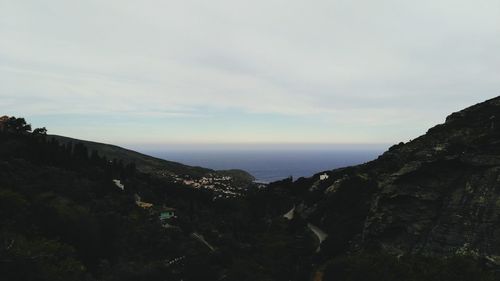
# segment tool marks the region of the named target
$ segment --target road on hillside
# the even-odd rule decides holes
[[[308,223],[308,228],[317,236],[319,243],[316,252],[319,252],[321,244],[328,236],[328,234],[326,233],[318,227],[310,223]]]

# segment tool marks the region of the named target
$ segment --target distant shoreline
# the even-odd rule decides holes
[[[251,174],[255,178],[254,183],[270,184],[269,183],[287,178],[291,176],[295,179],[302,177],[309,177],[320,172],[348,166],[361,164],[372,160],[378,157],[386,149],[360,150],[306,150],[272,151],[267,150],[257,151],[237,151],[233,150],[221,151],[202,150],[182,151],[147,151],[148,154],[158,158],[174,161],[193,166],[200,166],[216,170],[241,169]]]

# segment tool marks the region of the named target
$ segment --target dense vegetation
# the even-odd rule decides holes
[[[315,200],[307,190],[311,181],[304,178],[294,183],[289,179],[271,184],[265,189],[249,190],[246,197],[228,200],[216,200],[206,191],[196,190],[138,170],[133,163],[107,158],[77,140],[63,142],[47,137],[45,128],[32,130],[23,118],[11,118],[0,125],[0,280],[87,280],[189,280],[246,280],[250,281],[281,280],[323,280],[327,281],[430,280],[496,280],[492,272],[484,268],[481,261],[465,256],[443,258],[407,255],[398,257],[386,254],[380,249],[372,249],[368,252],[347,254],[349,239],[360,227],[356,223],[366,208],[354,195],[368,196],[355,187],[368,184],[355,178],[326,205],[330,213],[351,205],[353,212],[340,214],[337,218],[345,227],[327,230],[333,234],[322,244],[320,252],[316,254],[317,242],[313,234],[307,230],[307,222],[297,216],[288,222],[282,216],[299,196],[303,200]],[[144,209],[136,206],[135,195],[140,195],[143,201],[176,208],[178,218],[169,222],[170,227],[164,227],[159,220],[157,208]],[[125,186],[124,191],[115,185],[113,179],[120,179]],[[201,235],[210,247],[200,240]]]
[[[120,160],[102,158],[97,151],[90,151],[81,143],[66,143],[62,145],[52,138],[45,138],[46,130],[34,130],[22,119],[12,119],[17,125],[3,128],[0,134],[0,274],[3,280],[245,280],[305,280],[310,269],[308,260],[314,248],[312,236],[304,235],[305,224],[289,224],[281,219],[270,219],[277,215],[271,205],[274,196],[263,190],[251,191],[245,199],[213,201],[211,196],[205,192],[187,188],[137,171],[133,164],[123,165]],[[177,209],[178,220],[170,223],[175,227],[166,228],[162,226],[155,211],[136,207],[134,194],[140,194],[143,200],[159,206],[163,204]],[[215,252],[193,237],[193,232],[202,235],[214,247]],[[123,191],[113,184],[113,179],[120,179],[126,187]]]
[[[409,281],[441,281],[445,280],[464,281],[480,280],[483,281],[491,281],[498,280],[492,271],[483,269],[478,261],[464,256],[454,256],[447,258],[440,258],[425,256],[403,256],[399,258],[391,255],[383,254],[359,254],[346,257],[337,258],[327,264],[323,281],[330,281],[338,280],[347,281],[398,281],[402,280]]]

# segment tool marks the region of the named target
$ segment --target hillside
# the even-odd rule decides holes
[[[101,280],[106,281],[149,280],[153,281],[176,280],[194,281],[205,280],[305,280],[310,272],[309,258],[314,248],[313,238],[304,234],[305,228],[302,224],[291,227],[273,212],[276,196],[267,190],[254,188],[240,190],[239,196],[228,196],[238,190],[231,180],[221,183],[209,183],[213,178],[202,177],[199,181],[189,180],[174,181],[170,178],[142,172],[133,165],[118,161],[109,160],[81,142],[60,143],[46,134],[44,129],[31,129],[24,119],[12,117],[0,124],[0,277],[6,281],[84,281]],[[209,185],[216,185],[213,190],[196,185],[204,181]],[[138,155],[130,151],[127,155]]]
[[[309,178],[287,179],[256,188],[238,188],[236,181],[223,179],[223,175],[208,169],[191,167],[154,158],[114,146],[45,135],[45,130],[33,129],[20,118],[0,127],[0,274],[8,280],[155,280],[340,281],[500,281],[500,96],[450,115],[445,122],[432,128],[424,135],[409,142],[395,145],[375,160],[362,165],[321,172]],[[167,224],[160,218],[169,216]]]
[[[109,159],[115,159],[123,161],[125,164],[134,163],[139,171],[160,176],[173,176],[177,175],[181,176],[188,175],[192,178],[199,178],[210,174],[227,175],[236,177],[238,181],[245,182],[250,182],[254,180],[253,176],[246,172],[241,170],[215,171],[214,170],[201,167],[194,167],[171,161],[164,160],[123,148],[118,146],[89,141],[76,139],[57,135],[49,135],[48,138],[53,138],[62,144],[73,143],[82,143],[91,151],[95,150],[101,155]]]
[[[363,165],[322,172],[312,177],[281,185],[281,189],[286,191],[294,197],[296,215],[317,225],[329,235],[320,247],[323,262],[345,253],[365,253],[375,251],[397,256],[417,255],[449,257],[457,255],[474,257],[491,267],[500,267],[500,96],[452,114],[446,118],[446,122],[432,128],[424,135],[407,143],[401,143],[392,147],[377,159]]]

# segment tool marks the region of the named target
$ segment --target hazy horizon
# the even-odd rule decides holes
[[[169,152],[196,151],[215,152],[223,150],[234,151],[266,151],[270,150],[277,151],[290,151],[294,150],[305,151],[339,151],[346,150],[353,151],[357,150],[362,151],[383,150],[389,148],[392,144],[353,144],[301,143],[181,143],[167,143],[163,144],[125,144],[122,146],[146,153],[157,152]]]
[[[286,144],[321,143],[332,144],[341,143],[392,144],[418,137],[451,113],[500,94],[500,2],[492,0],[466,1],[439,0],[411,1],[279,1],[102,1],[92,0],[76,3],[61,0],[37,1],[5,1],[0,1],[0,113],[25,118],[35,127],[46,126],[50,133],[126,146],[155,147],[161,144],[226,144],[271,143]]]
[[[343,147],[343,149],[317,149],[313,150],[309,149],[284,149],[278,150],[274,149],[248,150],[241,149],[201,150],[194,149],[184,150],[153,151],[149,151],[150,155],[163,159],[182,163],[191,166],[197,166],[219,170],[223,170],[240,169],[248,172],[255,177],[257,182],[270,182],[286,178],[291,176],[295,179],[302,177],[309,177],[321,172],[333,170],[339,168],[361,164],[376,159],[385,149],[381,148],[361,149]]]

